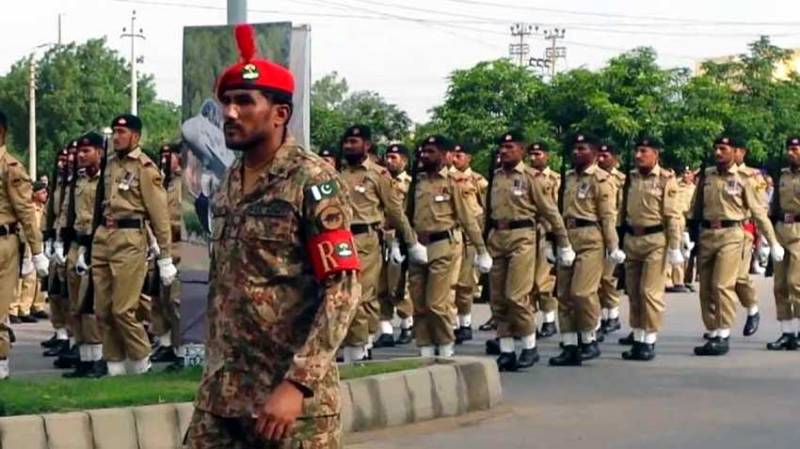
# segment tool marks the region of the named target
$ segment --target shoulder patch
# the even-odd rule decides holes
[[[336,180],[330,180],[325,182],[311,186],[307,190],[315,201],[318,202],[326,198],[329,198],[335,195],[338,191],[338,185]]]

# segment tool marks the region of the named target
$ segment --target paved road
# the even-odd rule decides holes
[[[741,336],[742,310],[732,341],[732,353],[724,358],[702,359],[691,355],[692,347],[701,343],[702,328],[695,294],[668,294],[668,311],[656,361],[649,363],[624,362],[620,357],[622,348],[612,343],[603,344],[603,357],[581,368],[552,368],[543,363],[525,372],[502,375],[505,404],[494,412],[359,435],[349,440],[348,448],[357,449],[477,449],[536,448],[559,449],[636,449],[697,448],[707,449],[798,448],[800,438],[800,353],[766,352],[764,344],[778,336],[771,293],[771,281],[758,278],[757,284],[762,300],[762,328],[756,336],[746,339]],[[38,341],[50,335],[46,324],[14,326],[21,341],[15,346],[11,366],[15,376],[56,372],[48,368],[50,361],[40,358]],[[487,334],[478,332],[478,339],[457,348],[459,354],[481,355]],[[412,347],[378,351],[377,358],[414,354]],[[545,357],[557,353],[556,340],[540,341],[540,350]],[[485,305],[477,305],[475,326],[487,318],[488,310]]]

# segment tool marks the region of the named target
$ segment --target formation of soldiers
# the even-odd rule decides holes
[[[8,377],[8,361],[12,331],[6,324],[6,314],[11,314],[10,323],[19,323],[30,307],[36,313],[40,297],[46,295],[50,305],[50,318],[54,331],[53,337],[43,343],[45,357],[55,357],[54,367],[73,370],[63,374],[68,378],[113,376],[125,374],[139,374],[149,371],[152,361],[173,362],[169,369],[182,367],[179,316],[179,284],[177,277],[175,246],[181,239],[181,190],[179,146],[165,145],[160,152],[160,164],[155,164],[139,146],[143,122],[134,115],[120,115],[112,121],[110,140],[96,132],[89,132],[72,141],[58,152],[48,190],[39,182],[31,184],[22,166],[8,154],[3,145],[6,127],[5,115],[0,123],[0,155],[3,159],[0,221],[4,230],[0,239],[7,243],[9,252],[3,254],[3,270],[9,270],[0,280],[0,288],[3,292],[0,311],[0,378]],[[20,275],[22,292],[33,290],[35,294],[20,294],[20,304],[8,304]],[[31,262],[36,266],[41,282],[32,275]],[[156,335],[154,351],[147,331]]]

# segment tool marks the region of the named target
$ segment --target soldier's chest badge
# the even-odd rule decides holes
[[[126,172],[118,185],[118,189],[124,191],[128,191],[134,184],[134,174],[131,172]]]
[[[449,201],[450,197],[449,193],[446,188],[442,188],[440,192],[434,196],[434,201],[437,202],[442,202]]]
[[[742,190],[742,186],[740,182],[736,179],[730,179],[725,182],[725,192],[730,195],[737,195],[741,194]]]
[[[579,186],[577,192],[577,197],[580,199],[587,199],[590,188],[590,184],[586,182],[582,182]]]
[[[513,181],[512,194],[515,196],[522,196],[524,192],[525,187],[525,183],[522,180],[516,179]]]

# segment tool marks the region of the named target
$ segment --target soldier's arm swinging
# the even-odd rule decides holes
[[[141,168],[141,187],[142,197],[154,235],[161,251],[159,258],[162,259],[171,257],[171,231],[167,195],[162,183],[162,177],[155,167],[152,163]]]
[[[378,185],[378,192],[384,207],[384,211],[389,225],[397,230],[402,237],[402,239],[409,247],[417,242],[417,237],[403,209],[403,200],[398,190],[394,187],[392,179],[388,176],[381,176]]]
[[[487,252],[485,242],[475,216],[471,212],[471,210],[467,204],[464,191],[459,182],[466,182],[465,177],[460,180],[453,181],[454,190],[452,199],[458,220],[464,230],[467,234],[470,240],[474,245],[479,255]],[[488,217],[492,212],[487,210],[486,213]]]
[[[620,249],[618,235],[616,227],[617,221],[617,211],[615,206],[616,194],[610,179],[606,179],[597,183],[597,211],[606,249],[609,251]]]
[[[31,253],[34,255],[41,253],[43,249],[41,229],[35,225],[34,208],[32,200],[32,184],[22,165],[18,163],[8,164],[6,186],[10,201],[16,215],[24,231],[25,238],[31,249]]]
[[[680,249],[681,237],[681,214],[678,187],[677,183],[674,178],[670,178],[666,181],[663,193],[663,202],[662,200],[663,216],[665,221],[665,225],[668,249],[675,250]]]
[[[549,232],[552,233],[559,247],[565,247],[570,245],[563,219],[549,189],[553,189],[556,187],[549,184],[542,174],[531,179],[530,186],[533,198],[538,209],[538,214],[542,216],[550,226]]]
[[[776,245],[778,242],[772,223],[769,218],[767,208],[764,200],[759,197],[759,193],[756,191],[753,176],[745,179],[743,191],[744,198],[746,205],[750,211],[760,233],[765,236],[770,245]]]

